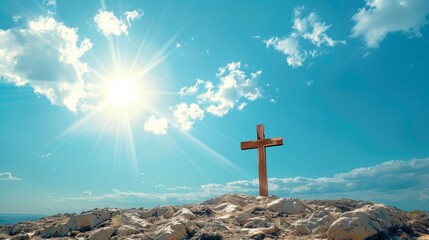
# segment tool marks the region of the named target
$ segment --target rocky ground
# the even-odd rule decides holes
[[[88,239],[92,240],[113,239],[147,239],[166,240],[199,239],[213,240],[220,239],[325,239],[333,240],[342,239],[429,239],[429,213],[421,211],[406,212],[399,209],[381,204],[344,199],[336,200],[324,200],[302,201],[298,199],[270,197],[258,197],[235,194],[222,196],[194,205],[186,205],[178,207],[167,206],[150,209],[96,209],[78,214],[64,214],[47,217],[36,221],[30,221],[7,226],[0,226],[0,239]]]

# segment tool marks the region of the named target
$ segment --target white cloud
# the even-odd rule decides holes
[[[124,12],[124,14],[126,17],[126,19],[128,26],[131,26],[131,22],[137,19],[141,19],[141,17],[145,14],[141,11],[134,10],[132,11],[128,11]]]
[[[114,15],[113,12],[103,10],[99,10],[97,14],[93,18],[97,26],[98,31],[101,31],[105,36],[114,35],[118,36],[123,34],[128,35],[128,28],[131,27],[131,22],[141,18],[144,15],[142,11],[138,10],[128,11],[124,12],[126,22],[119,18]]]
[[[410,200],[416,196],[428,196],[429,190],[427,183],[429,180],[429,158],[424,159],[415,159],[408,161],[394,160],[370,167],[353,169],[352,171],[337,174],[332,177],[309,178],[307,177],[283,178],[269,178],[269,189],[272,194],[279,194],[288,195],[293,194],[301,197],[314,196],[320,198],[324,196],[339,197],[348,196],[348,198],[356,197],[369,200],[377,198],[384,200],[391,200],[392,196],[407,198]],[[218,192],[227,193],[232,192],[253,193],[258,191],[258,179],[251,180],[243,180],[231,182],[225,184],[209,185],[202,186],[203,189],[207,189],[211,192]]]
[[[86,63],[81,62],[80,59],[92,46],[90,40],[85,38],[79,43],[79,37],[75,28],[70,28],[50,17],[40,17],[36,19],[29,21],[27,28],[17,28],[5,30],[0,29],[0,74],[5,80],[18,86],[22,86],[27,85],[32,87],[35,93],[46,96],[52,104],[65,106],[70,110],[74,112],[85,107],[84,99],[88,97],[85,83],[82,77],[88,71]]]
[[[272,37],[264,41],[267,48],[271,47],[287,56],[286,60],[288,64],[293,67],[299,67],[303,66],[303,63],[309,56],[314,58],[319,55],[323,47],[333,47],[340,43],[345,45],[345,41],[340,41],[334,40],[325,33],[332,26],[320,21],[319,18],[315,12],[310,13],[308,16],[302,17],[302,12],[304,11],[304,7],[296,7],[294,10],[294,23],[292,29],[293,29],[290,35],[286,37]],[[305,40],[310,40],[311,49],[301,46],[300,44]]]
[[[81,196],[87,197],[92,196],[92,192],[90,191],[85,191],[81,193]]]
[[[174,112],[176,120],[181,126],[182,130],[189,130],[197,119],[201,120],[204,116],[204,110],[215,116],[219,117],[223,117],[232,109],[236,108],[241,111],[248,103],[256,100],[262,97],[261,89],[256,82],[262,73],[261,69],[248,74],[241,70],[241,62],[232,62],[222,67],[218,68],[218,72],[216,75],[218,82],[204,81],[198,78],[194,85],[189,87],[182,87],[179,92],[182,97],[188,95],[197,95],[195,100],[199,103],[192,103],[193,109],[187,109],[187,103],[182,103],[174,108]],[[198,117],[191,117],[194,115],[187,112],[192,111],[198,113]],[[204,107],[203,111],[200,106]]]
[[[199,85],[200,85],[205,82],[204,81],[199,79],[198,78],[194,86],[188,87],[182,87],[179,92],[179,93],[182,97],[188,95],[194,95],[199,89]]]
[[[300,52],[300,48],[299,43],[297,38],[291,37],[280,39],[277,37],[273,37],[265,41],[265,43],[267,47],[272,46],[278,51],[286,55],[287,55],[286,62],[287,60],[288,65],[292,66],[293,67],[298,67],[303,66],[303,63],[306,57],[305,58],[305,53]]]
[[[112,12],[101,10],[99,10],[97,14],[94,17],[94,21],[97,25],[98,31],[100,31],[105,35],[107,36],[112,35],[116,35],[118,36],[124,34],[128,35],[128,27],[122,20],[117,18]]]
[[[181,44],[177,42],[176,44],[176,48],[180,48],[182,45]]]
[[[260,88],[257,84],[257,80],[263,71],[256,71],[247,76],[245,72],[240,70],[241,66],[241,62],[232,62],[223,67],[219,68],[219,72],[216,76],[219,78],[219,82],[216,86],[210,81],[205,81],[205,92],[198,95],[199,102],[203,104],[207,104],[206,111],[217,117],[223,117],[240,102],[249,101],[254,101],[262,96]]]
[[[0,173],[0,180],[18,181],[22,180],[20,179],[22,178],[18,178],[11,175],[13,174],[9,172],[4,172],[6,173]]]
[[[45,154],[42,154],[36,157],[43,158],[48,158],[52,156],[52,153],[49,152]]]
[[[390,33],[398,32],[409,33],[415,36],[420,36],[420,29],[428,22],[426,17],[429,13],[429,5],[427,0],[366,0],[366,5],[362,8],[358,10],[356,14],[352,18],[356,23],[352,30],[352,37],[363,37],[368,47],[373,48],[377,48],[382,40]]]
[[[305,83],[305,87],[309,87],[313,86],[314,82],[313,80],[307,80]]]
[[[153,134],[160,135],[165,135],[167,131],[168,125],[168,121],[166,117],[161,117],[157,118],[155,115],[151,115],[145,123],[144,126],[144,130],[148,132],[152,132]]]
[[[283,197],[297,197],[306,199],[349,198],[360,200],[366,200],[401,205],[401,203],[412,202],[415,207],[421,206],[426,208],[429,197],[429,188],[426,184],[429,180],[429,158],[406,161],[395,160],[369,167],[355,169],[345,173],[340,173],[330,177],[310,178],[306,177],[284,178],[270,178],[268,182],[270,193]],[[126,202],[135,202],[139,204],[144,200],[151,201],[155,205],[159,205],[159,201],[163,201],[167,204],[173,204],[194,202],[206,200],[211,197],[232,193],[259,194],[258,178],[251,180],[238,180],[223,184],[211,183],[198,187],[178,186],[170,188],[161,184],[154,187],[176,192],[172,193],[165,193],[151,194],[140,192],[124,192],[114,189],[113,193],[96,196],[90,196],[60,199],[60,200],[97,202],[101,201]]]
[[[237,105],[237,109],[241,110],[250,102],[254,101],[262,96],[261,90],[257,83],[258,78],[262,74],[262,70],[255,71],[248,76],[245,72],[241,70],[241,62],[232,62],[224,66],[219,68],[219,72],[216,75],[219,81],[217,84],[210,81],[203,81],[198,79],[194,86],[181,88],[179,92],[181,96],[188,95],[194,95],[201,89],[198,87],[204,83],[204,88],[197,96],[198,103],[203,106],[205,106],[205,110],[215,116],[220,117],[224,116]]]
[[[240,112],[242,109],[243,111],[244,107],[248,104],[244,102],[240,104],[239,104],[237,108]]]
[[[45,0],[45,2],[46,6],[50,6],[55,7],[56,5],[56,0]]]
[[[197,119],[202,120],[204,117],[204,110],[200,108],[199,104],[191,103],[188,107],[188,104],[182,102],[174,107],[173,111],[173,115],[180,127],[182,131],[186,131],[190,130]]]

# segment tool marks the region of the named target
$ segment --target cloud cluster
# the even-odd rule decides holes
[[[398,32],[408,33],[415,36],[420,36],[420,29],[428,22],[426,17],[429,13],[429,3],[425,0],[403,0],[399,1],[385,0],[366,0],[366,5],[357,12],[352,18],[355,24],[352,30],[352,37],[363,37],[368,47],[373,48],[377,48],[379,44],[389,33]]]
[[[144,126],[144,130],[148,132],[151,132],[156,135],[165,135],[167,131],[168,125],[168,121],[166,117],[161,117],[157,118],[155,115],[151,115],[145,123]]]
[[[286,37],[279,37],[275,36],[263,41],[265,42],[267,48],[271,47],[287,56],[286,60],[288,64],[293,67],[301,67],[306,59],[310,57],[314,58],[322,53],[323,47],[333,47],[340,43],[345,45],[345,41],[340,41],[334,40],[325,33],[332,26],[320,21],[319,18],[315,12],[310,13],[308,16],[302,16],[305,7],[296,7],[294,10],[294,22],[291,34]],[[310,47],[305,47],[301,45],[305,40],[310,41]]]
[[[194,85],[189,87],[182,87],[179,92],[182,97],[187,96],[196,96],[197,103],[191,103],[189,108],[186,103],[181,103],[175,106],[173,115],[184,131],[191,129],[196,119],[202,119],[205,111],[217,117],[223,117],[232,109],[236,108],[241,110],[250,102],[254,101],[262,96],[261,89],[256,82],[263,71],[258,70],[248,75],[241,69],[241,62],[232,62],[224,66],[219,68],[219,71],[216,75],[218,82],[204,81],[198,78]]]
[[[314,195],[321,196],[329,195],[339,197],[346,195],[350,197],[357,194],[361,197],[362,192],[366,194],[367,199],[376,195],[381,198],[384,196],[387,200],[392,195],[401,193],[405,196],[413,192],[413,198],[417,198],[422,201],[428,198],[429,190],[427,183],[429,180],[429,158],[424,159],[415,159],[408,161],[393,160],[377,165],[369,167],[353,169],[352,171],[337,174],[332,177],[310,178],[306,177],[284,178],[269,178],[269,188],[272,193],[282,195],[290,195],[292,194],[302,196]],[[241,192],[246,193],[258,191],[258,179],[229,182],[225,184],[211,184],[202,186],[202,188],[212,193],[221,191],[225,193],[232,192]]]
[[[142,17],[143,13],[136,10],[132,11],[126,11],[124,14],[126,19],[125,22],[121,19],[116,17],[112,12],[103,10],[99,10],[97,14],[94,17],[94,21],[96,24],[98,30],[106,36],[113,35],[119,36],[123,34],[128,35],[128,28],[131,27],[131,22]]]
[[[376,201],[394,201],[398,202],[407,201],[412,201],[417,204],[429,200],[429,187],[426,185],[429,180],[429,158],[423,159],[415,159],[408,161],[394,160],[373,166],[354,169],[345,173],[340,173],[330,177],[310,178],[306,177],[284,178],[269,178],[269,185],[270,193],[280,196],[292,196],[306,198],[339,198],[343,197]],[[198,188],[182,187],[167,188],[165,185],[159,185],[168,190],[173,190],[176,192],[170,193],[151,194],[136,192],[124,192],[117,190],[113,190],[114,193],[97,196],[90,196],[62,199],[63,200],[84,201],[123,200],[127,199],[132,201],[132,199],[162,201],[167,201],[171,204],[193,201],[201,201],[211,197],[229,193],[258,194],[258,179],[252,180],[244,180],[234,181],[223,184],[212,183],[203,185]],[[183,193],[179,192],[182,189]]]
[[[174,107],[173,111],[173,115],[179,126],[181,130],[186,131],[190,130],[195,122],[195,120],[202,120],[204,117],[204,110],[200,108],[199,104],[192,103],[189,105],[183,102]]]
[[[50,17],[40,17],[36,19],[29,21],[25,28],[17,28],[5,30],[0,29],[0,73],[3,79],[18,86],[22,86],[27,85],[33,88],[35,93],[46,96],[52,104],[65,106],[71,111],[75,112],[80,108],[85,106],[84,101],[88,95],[85,83],[82,76],[88,71],[86,63],[83,63],[80,59],[92,46],[90,40],[85,38],[79,44],[79,37],[75,28],[70,28]]]
[[[81,196],[85,197],[89,197],[92,196],[92,192],[90,191],[85,191],[81,193]]]
[[[20,179],[22,178],[18,178],[11,175],[13,174],[9,172],[4,172],[6,173],[0,173],[0,180],[18,181],[22,180]]]

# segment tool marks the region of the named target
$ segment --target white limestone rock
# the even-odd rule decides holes
[[[95,230],[93,234],[87,239],[90,240],[103,240],[110,239],[110,238],[113,234],[115,231],[115,229],[111,227],[105,227],[103,228],[102,228]]]
[[[308,207],[298,199],[292,198],[282,198],[273,201],[267,204],[267,208],[274,211],[284,212],[290,214],[295,214],[304,213]]]
[[[178,210],[173,216],[174,217],[183,217],[188,220],[193,220],[197,217],[188,209],[186,208],[182,208]]]
[[[116,235],[119,237],[123,237],[132,235],[140,233],[140,231],[134,227],[133,226],[123,225],[124,226],[120,226],[116,231]]]
[[[173,211],[174,212],[172,207],[156,207],[151,209],[145,210],[144,210],[140,213],[140,217],[144,219],[152,217],[158,217],[163,216],[166,212],[171,211]]]
[[[181,240],[185,238],[186,234],[186,227],[182,224],[171,224],[173,225],[169,225],[159,230],[156,235],[155,240]]]
[[[292,224],[290,228],[297,235],[301,235],[318,234],[322,234],[322,237],[323,236],[327,235],[325,233],[330,226],[338,217],[338,215],[336,216],[325,210],[316,210],[316,211],[312,213],[308,219],[303,220],[299,220]]]
[[[125,225],[133,226],[140,229],[147,229],[151,227],[153,225],[147,221],[147,220],[139,218],[136,214],[130,213],[124,213],[122,223]]]
[[[213,210],[217,210],[215,211],[230,213],[242,211],[242,210],[243,209],[236,205],[228,203],[222,203],[218,205],[214,207],[213,206]]]
[[[328,239],[335,240],[351,239],[352,240],[364,239],[372,237],[382,232],[387,232],[391,229],[398,229],[406,226],[406,223],[400,211],[394,208],[388,207],[382,204],[376,204],[374,205],[367,205],[353,211],[347,212],[340,215],[340,218],[333,222],[329,228],[327,233]]]
[[[272,224],[266,217],[260,216],[262,217],[256,217],[250,218],[244,221],[245,222],[246,222],[243,227],[244,228],[268,228],[272,226]]]

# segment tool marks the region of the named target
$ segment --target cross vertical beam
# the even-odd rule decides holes
[[[258,164],[259,180],[260,196],[268,196],[268,182],[267,173],[266,158],[266,154],[265,145],[264,147],[263,145],[258,147]],[[265,138],[264,129],[264,125],[260,124],[258,125],[257,126],[257,139],[260,140],[264,140]]]
[[[241,142],[241,149],[244,150],[258,148],[258,162],[259,184],[260,196],[268,196],[268,179],[267,175],[266,156],[266,147],[276,146],[283,145],[283,138],[273,138],[265,139],[264,128],[263,124],[259,124],[257,127],[257,140],[253,141]]]

